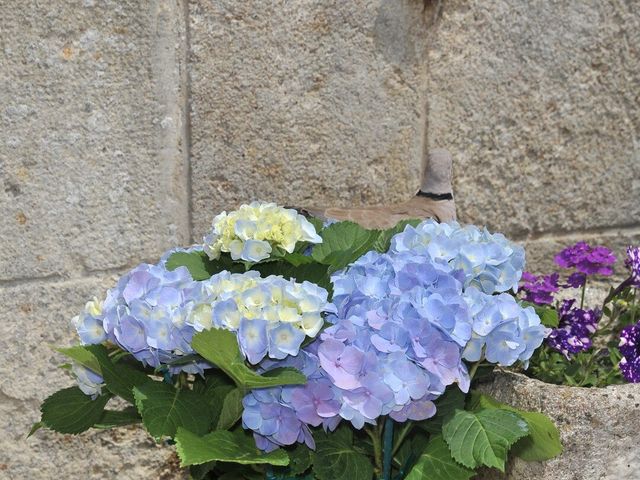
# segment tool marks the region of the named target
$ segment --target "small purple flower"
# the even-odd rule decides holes
[[[627,258],[625,261],[625,265],[630,271],[630,276],[632,285],[640,289],[640,247],[629,246],[627,249]]]
[[[586,281],[586,274],[579,272],[573,272],[567,279],[567,283],[562,287],[569,288],[579,288],[583,287]]]
[[[522,289],[524,292],[523,300],[541,305],[546,304],[551,304],[553,301],[553,294],[559,290],[558,279],[559,281],[559,273],[543,276],[537,276],[525,271],[522,276]]]
[[[625,327],[621,332],[619,349],[623,357],[620,362],[619,367],[625,379],[631,383],[640,383],[640,321],[636,324]]]
[[[566,248],[556,255],[554,259],[557,265],[563,268],[574,268],[579,272],[589,275],[611,275],[613,271],[612,265],[616,262],[616,258],[611,250],[603,246],[598,246],[592,247],[585,242],[579,242],[574,245]]]
[[[590,310],[585,310],[578,308],[572,308],[576,300],[566,300],[562,302],[558,312],[560,319],[558,328],[553,329],[546,341],[551,348],[563,354],[568,360],[571,355],[590,349],[592,345],[592,341],[591,337],[597,328],[597,324],[601,316],[602,312],[598,309]]]

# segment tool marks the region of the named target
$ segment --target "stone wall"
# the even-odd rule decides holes
[[[178,478],[171,449],[156,445],[142,433],[131,430],[67,437],[40,432],[27,441],[25,433],[38,416],[38,403],[57,388],[72,383],[56,366],[61,360],[49,347],[74,341],[69,320],[90,296],[100,296],[120,275],[141,261],[153,261],[168,247],[198,241],[215,212],[255,198],[291,204],[359,205],[400,200],[413,195],[426,149],[437,146],[450,149],[455,158],[455,190],[462,221],[486,224],[528,244],[532,267],[546,269],[548,253],[582,237],[619,247],[640,239],[640,159],[638,155],[640,68],[640,17],[622,0],[530,2],[521,0],[443,0],[437,21],[435,6],[421,0],[235,2],[231,0],[81,0],[69,1],[5,0],[0,3],[0,215],[0,359],[0,478],[53,478],[86,473],[91,478],[143,478]]]

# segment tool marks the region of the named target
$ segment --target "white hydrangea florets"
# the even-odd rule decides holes
[[[211,259],[217,259],[222,252],[229,253],[232,259],[256,262],[269,258],[274,247],[278,247],[289,253],[293,252],[297,243],[302,242],[321,243],[322,239],[317,233],[313,225],[303,216],[292,209],[287,209],[280,207],[273,203],[253,202],[247,205],[243,205],[237,210],[228,213],[223,212],[214,218],[211,232],[204,237],[204,250]]]

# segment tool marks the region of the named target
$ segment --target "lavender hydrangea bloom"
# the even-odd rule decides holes
[[[435,262],[445,264],[454,269],[463,270],[465,287],[474,286],[485,293],[490,294],[511,290],[517,291],[518,283],[524,267],[524,249],[508,240],[500,233],[492,234],[486,230],[470,225],[462,227],[455,222],[443,224],[428,219],[415,227],[409,226],[401,233],[393,236],[390,253],[409,252],[427,257]]]
[[[74,362],[71,367],[71,371],[77,382],[78,386],[83,393],[94,399],[101,395],[104,384],[104,381],[102,377],[91,370],[79,364]]]
[[[339,413],[342,401],[340,391],[329,380],[319,367],[316,341],[309,345],[296,356],[290,356],[281,361],[266,359],[260,365],[261,372],[284,366],[295,368],[304,373],[308,380],[305,385],[287,386],[253,390],[243,399],[242,423],[244,428],[252,430],[258,447],[265,451],[270,451],[280,446],[290,445],[297,442],[304,443],[311,448],[316,447],[308,426],[321,426],[326,430],[335,430],[340,420]]]
[[[621,332],[619,349],[623,357],[619,363],[619,367],[625,379],[631,383],[640,383],[640,321],[636,324],[625,327]]]
[[[598,309],[592,310],[586,310],[578,308],[574,308],[575,300],[566,300],[561,303],[558,313],[560,318],[558,328],[553,329],[547,339],[547,344],[553,349],[563,354],[568,360],[571,355],[590,349],[592,345],[591,337],[597,328],[597,324],[601,316],[602,312]]]
[[[463,359],[475,362],[481,360],[483,353],[488,362],[506,366],[512,365],[519,360],[526,366],[535,349],[541,345],[548,331],[541,323],[539,318],[532,307],[522,308],[512,296],[507,294],[502,294],[495,296],[489,296],[475,289],[467,289],[466,297],[473,315],[473,331],[472,338],[466,346],[463,352]]]
[[[469,377],[461,356],[461,350],[471,336],[471,318],[463,294],[463,278],[446,265],[434,262],[423,256],[416,256],[409,252],[388,254],[369,252],[351,265],[347,271],[334,275],[334,302],[338,308],[337,315],[328,317],[332,325],[321,334],[318,346],[318,356],[322,369],[342,395],[341,417],[360,429],[366,423],[373,423],[382,414],[403,421],[408,419],[421,420],[435,414],[433,400],[443,393],[447,386],[457,382],[465,392],[469,385]]]
[[[612,265],[616,262],[616,258],[611,250],[603,246],[598,246],[592,247],[585,242],[579,242],[574,245],[566,248],[556,255],[554,259],[557,265],[563,268],[574,268],[579,272],[589,275],[611,275],[613,271]]]

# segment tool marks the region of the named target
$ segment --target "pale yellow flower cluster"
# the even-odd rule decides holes
[[[238,210],[227,213],[223,212],[214,218],[211,231],[204,239],[204,250],[211,259],[218,259],[222,251],[229,253],[233,260],[242,260],[250,262],[256,262],[269,258],[274,247],[278,247],[289,253],[293,252],[298,242],[322,243],[322,239],[317,233],[313,225],[303,216],[299,214],[294,210],[280,207],[273,203],[252,202],[251,204],[241,206]]]

